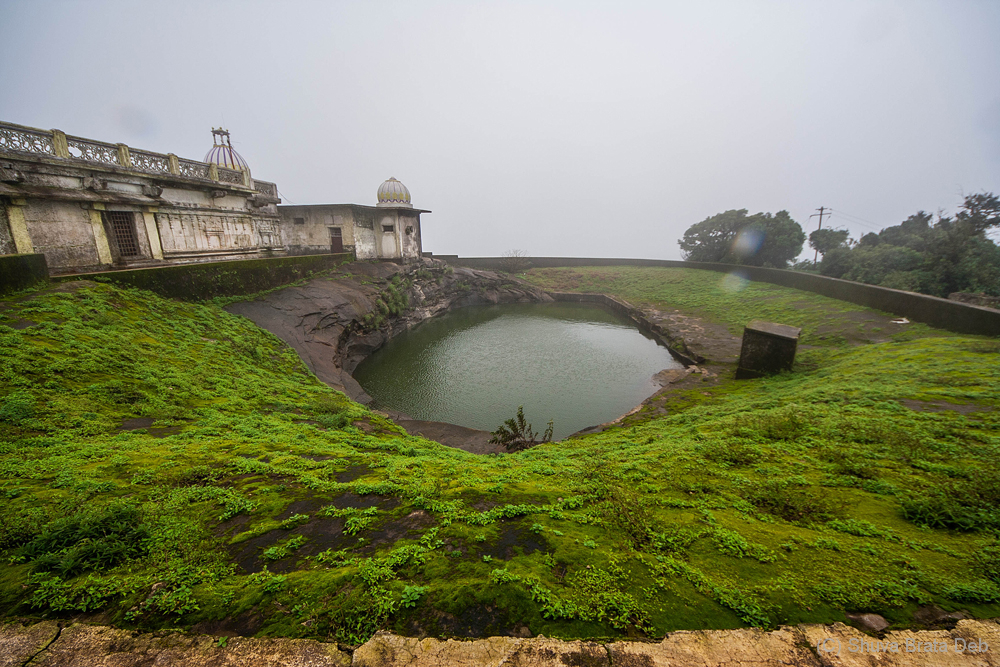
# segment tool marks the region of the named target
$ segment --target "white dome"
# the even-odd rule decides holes
[[[406,187],[401,182],[394,178],[390,178],[381,184],[378,189],[377,196],[378,201],[377,206],[384,207],[399,207],[399,206],[412,208],[410,193]]]

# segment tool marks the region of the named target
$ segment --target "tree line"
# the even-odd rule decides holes
[[[818,265],[810,261],[799,262],[791,268],[817,271],[826,276],[945,297],[954,292],[978,292],[1000,297],[1000,247],[986,234],[1000,225],[1000,198],[990,193],[967,195],[955,216],[936,215],[919,211],[898,225],[867,234],[856,240],[850,238],[848,230],[820,229],[809,234],[809,245],[823,256]],[[786,268],[802,251],[806,237],[801,226],[785,211],[748,215],[746,209],[724,211],[690,227],[679,242],[685,260]]]

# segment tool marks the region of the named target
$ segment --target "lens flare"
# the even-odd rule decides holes
[[[732,245],[732,253],[737,256],[745,258],[754,255],[760,248],[764,240],[764,234],[760,230],[754,229],[743,229],[737,235]]]
[[[736,270],[725,275],[720,282],[720,286],[723,291],[730,293],[738,292],[743,290],[749,281],[745,274],[742,271]]]

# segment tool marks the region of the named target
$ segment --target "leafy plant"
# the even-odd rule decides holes
[[[492,432],[489,443],[502,445],[510,453],[521,451],[551,441],[553,430],[553,420],[549,421],[540,441],[537,433],[533,431],[532,425],[525,420],[523,405],[518,407],[517,414],[512,418],[507,420],[496,430]]]

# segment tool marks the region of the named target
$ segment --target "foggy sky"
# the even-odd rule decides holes
[[[410,188],[415,206],[434,211],[423,217],[423,248],[440,254],[493,255],[518,247],[532,255],[680,258],[677,240],[688,226],[723,210],[788,211],[808,232],[815,228],[814,209],[822,205],[835,210],[828,224],[860,234],[898,223],[917,210],[954,212],[965,193],[1000,190],[1000,2],[963,0],[939,2],[580,2],[139,2],[0,0],[0,119],[200,160],[211,145],[210,127],[225,125],[257,178],[277,182],[285,203],[374,203],[378,184],[393,175]]]

